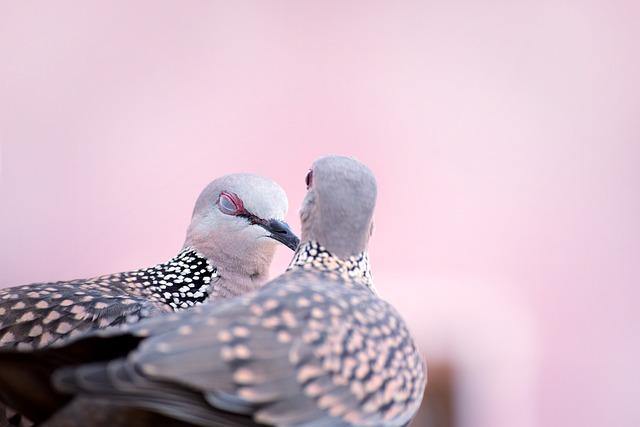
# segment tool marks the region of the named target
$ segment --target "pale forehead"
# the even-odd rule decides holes
[[[225,191],[235,193],[243,202],[246,209],[253,214],[266,219],[276,219],[283,220],[286,215],[288,207],[288,203],[286,194],[282,188],[274,181],[261,175],[246,173],[240,173],[236,174],[232,174],[221,177],[210,183],[206,190],[209,197],[217,199],[221,191]]]
[[[312,168],[314,181],[320,185],[330,185],[336,181],[353,180],[363,183],[367,182],[375,188],[375,179],[370,169],[365,165],[359,161],[353,158],[341,156],[330,155],[318,158],[313,164]]]
[[[332,155],[326,155],[315,160],[312,167],[313,170],[330,171],[350,171],[363,173],[367,173],[369,170],[366,165],[356,159],[351,157]]]

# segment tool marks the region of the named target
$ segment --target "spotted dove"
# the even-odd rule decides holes
[[[29,382],[39,386],[52,376],[55,387],[47,388],[48,394],[27,397],[20,403],[44,419],[71,399],[56,390],[76,395],[74,399],[42,425],[51,427],[81,425],[141,426],[292,426],[305,427],[338,426],[408,426],[420,403],[426,380],[425,365],[411,334],[398,312],[379,297],[372,283],[367,252],[376,195],[375,179],[367,167],[354,159],[327,155],[315,161],[306,178],[308,191],[301,209],[302,241],[288,270],[256,292],[233,299],[143,321],[117,330],[101,330],[58,347],[22,354],[14,352],[0,353],[0,389],[12,391]]]
[[[232,174],[216,179],[205,188],[197,200],[182,250],[173,258],[167,262],[139,270],[65,282],[37,283],[0,290],[0,348],[24,350],[44,347],[93,329],[129,323],[161,313],[175,311],[207,301],[223,299],[242,294],[256,289],[267,281],[270,266],[278,241],[295,250],[299,240],[284,221],[287,210],[287,197],[281,187],[271,180],[255,174]]]

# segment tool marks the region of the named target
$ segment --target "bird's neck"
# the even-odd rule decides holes
[[[175,311],[205,302],[209,295],[211,283],[217,277],[217,271],[205,257],[191,248],[186,247],[170,261],[147,268],[128,273],[128,282],[136,283],[154,296],[156,300],[168,305]]]
[[[377,295],[377,291],[373,283],[368,254],[367,252],[363,252],[357,255],[344,259],[338,257],[334,255],[316,241],[310,240],[300,245],[297,250],[287,270],[298,269],[306,269],[332,272],[337,274],[348,282],[356,282],[365,286]]]
[[[264,274],[256,274],[250,275],[243,272],[238,272],[231,270],[218,269],[218,277],[213,279],[212,284],[209,290],[208,302],[216,301],[236,297],[259,289],[268,279],[268,273]]]

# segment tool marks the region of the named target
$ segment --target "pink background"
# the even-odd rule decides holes
[[[147,266],[171,258],[181,246],[195,199],[206,183],[222,174],[248,170],[275,178],[290,195],[289,223],[299,232],[297,210],[304,195],[304,176],[314,157],[330,153],[356,155],[377,173],[380,191],[371,251],[374,273],[380,292],[404,313],[422,344],[429,363],[450,362],[454,368],[458,426],[640,426],[640,168],[640,2],[630,1],[465,1],[395,2],[281,1],[263,2],[66,0],[0,2],[0,286],[85,277]],[[273,273],[282,272],[292,253],[280,249]]]

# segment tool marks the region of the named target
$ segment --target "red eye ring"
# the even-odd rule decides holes
[[[219,208],[224,214],[231,215],[237,215],[246,213],[242,200],[234,193],[223,191],[219,194],[218,203]]]

